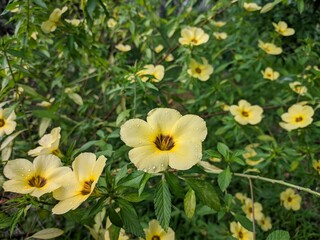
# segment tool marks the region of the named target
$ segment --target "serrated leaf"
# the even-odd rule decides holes
[[[213,209],[217,211],[219,211],[219,210],[221,206],[219,198],[216,192],[211,184],[203,180],[191,179],[185,179],[185,180],[191,188],[195,191],[196,195],[199,199],[201,201],[206,205]]]
[[[127,165],[124,165],[120,170],[115,177],[115,184],[118,184],[119,181],[126,176],[128,170],[127,169]]]
[[[223,143],[220,143],[220,141],[217,145],[217,149],[220,154],[227,160],[229,156],[229,150],[228,146]]]
[[[226,168],[226,169],[221,172],[218,176],[218,184],[221,190],[221,191],[225,191],[226,190],[230,183],[232,178],[232,174],[229,167]]]
[[[116,226],[121,228],[123,225],[123,223],[118,213],[111,207],[109,207],[108,212],[110,221],[112,221],[110,222]]]
[[[194,214],[196,206],[196,197],[195,193],[191,188],[187,193],[184,199],[184,210],[187,217],[188,218],[192,218]]]
[[[139,219],[137,214],[134,208],[130,203],[126,201],[121,199],[117,199],[117,201],[121,210],[120,211],[121,218],[123,222],[125,231],[129,233],[131,233],[139,237],[145,237],[145,235]]]
[[[112,225],[108,228],[109,236],[110,240],[118,240],[119,238],[120,228],[114,225]]]
[[[40,239],[51,239],[62,235],[64,232],[63,230],[56,228],[49,228],[41,230],[40,231],[25,239],[35,238]]]
[[[154,199],[155,212],[157,219],[162,227],[163,227],[166,232],[169,226],[171,215],[171,196],[168,185],[165,179],[162,179],[159,183],[156,190],[155,194]]]
[[[247,217],[240,215],[236,214],[235,217],[236,220],[245,228],[249,231],[253,232],[253,228],[252,221],[250,221]]]
[[[269,234],[266,240],[290,240],[290,236],[288,232],[286,231],[280,230],[276,230]]]
[[[183,198],[184,194],[184,192],[183,192],[180,184],[179,179],[175,174],[168,172],[166,172],[165,175],[166,180],[168,184],[169,188],[173,194],[174,195],[178,197],[179,197]]]

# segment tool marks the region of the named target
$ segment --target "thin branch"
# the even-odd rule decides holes
[[[252,207],[251,206],[252,212],[252,218],[253,234],[253,240],[257,239],[256,238],[256,231],[255,222],[254,207],[254,196],[253,191],[252,180],[248,177],[249,184],[250,188],[251,201]]]

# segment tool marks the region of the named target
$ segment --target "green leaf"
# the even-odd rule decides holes
[[[18,210],[11,220],[10,225],[11,226],[10,229],[10,237],[11,237],[15,228],[15,227],[19,221],[22,216],[24,212],[24,208],[22,208]]]
[[[232,178],[232,174],[229,167],[226,168],[226,169],[221,172],[218,176],[218,184],[221,190],[221,191],[225,191],[226,190],[230,183]]]
[[[143,237],[144,239],[145,235],[144,232],[137,214],[134,208],[130,203],[126,201],[121,199],[117,199],[116,201],[117,201],[119,205],[121,210],[120,213],[122,220],[124,224],[124,228],[126,232],[131,233],[139,237]]]
[[[56,228],[48,228],[39,231],[31,236],[25,239],[35,238],[40,239],[51,239],[62,235],[64,232],[63,230]]]
[[[114,225],[111,225],[108,229],[110,240],[118,240],[120,231],[120,228]]]
[[[266,240],[290,240],[290,236],[288,232],[286,231],[280,230],[276,230],[269,234]]]
[[[228,146],[223,143],[220,143],[220,141],[217,145],[217,149],[220,154],[227,160],[228,160],[229,155],[229,151],[230,151],[228,147]]]
[[[236,214],[235,217],[236,220],[245,228],[249,231],[253,232],[253,228],[252,221],[250,221],[247,217],[240,215]]]
[[[0,212],[0,229],[2,229],[10,227],[10,223],[11,225],[10,220],[11,218],[2,212]]]
[[[46,2],[44,2],[41,0],[33,0],[35,4],[39,6],[47,9],[47,7],[45,3]]]
[[[304,0],[297,0],[297,4],[298,10],[300,14],[304,11]]]
[[[146,184],[150,178],[151,176],[152,178],[152,174],[148,173],[145,173],[140,183],[139,190],[138,189],[139,196],[141,195],[144,189]]]
[[[169,191],[175,195],[175,196],[183,198],[184,196],[184,192],[183,192],[180,184],[179,179],[175,174],[169,172],[165,172],[165,177],[171,191]]]
[[[127,165],[124,165],[120,170],[115,177],[115,184],[117,185],[119,181],[127,175],[127,170],[128,172],[127,167]]]
[[[196,206],[196,197],[195,193],[191,188],[187,193],[184,199],[184,210],[187,217],[188,218],[192,218],[194,214]]]
[[[171,196],[168,185],[165,179],[162,179],[159,183],[156,190],[155,194],[154,199],[155,212],[157,219],[162,227],[163,227],[166,232],[169,226],[171,215]]]
[[[123,223],[118,213],[111,207],[109,207],[108,212],[109,214],[109,218],[112,224],[114,224],[116,226],[121,228],[123,225]]]
[[[191,179],[185,179],[185,180],[188,184],[195,192],[200,201],[202,201],[204,204],[217,211],[219,210],[221,206],[219,198],[216,192],[211,184],[203,180]]]

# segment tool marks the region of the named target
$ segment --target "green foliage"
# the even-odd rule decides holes
[[[278,230],[274,231],[268,235],[267,240],[275,240],[279,239],[284,240],[290,240],[290,236],[288,232],[286,231],[281,230]]]
[[[165,231],[168,229],[171,217],[171,211],[172,205],[171,200],[171,196],[168,185],[165,179],[162,179],[158,184],[154,197],[154,202],[155,212],[157,219],[158,220]]]

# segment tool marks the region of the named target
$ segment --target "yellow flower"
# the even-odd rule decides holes
[[[54,10],[49,17],[50,18],[46,21],[42,23],[41,28],[43,32],[48,33],[55,31],[57,26],[59,25],[62,14],[67,11],[68,8],[66,6],[61,9],[58,8],[54,9]]]
[[[10,179],[5,182],[3,186],[4,190],[7,191],[23,194],[29,194],[36,197],[39,197],[46,193],[52,192],[61,186],[60,181],[64,180],[65,175],[72,171],[67,167],[61,167],[61,162],[59,158],[53,155],[43,155],[35,158],[33,162],[31,162],[25,159],[17,159],[8,161],[8,162],[4,168],[4,175]]]
[[[116,26],[117,22],[112,18],[109,18],[111,19],[108,19],[107,24],[107,25],[109,28],[113,28]]]
[[[201,58],[203,63],[204,64],[200,63],[193,59],[191,59],[190,63],[189,68],[187,71],[187,73],[193,77],[198,79],[201,81],[207,81],[212,73],[213,73],[213,68],[208,62],[205,58]]]
[[[263,110],[260,106],[256,105],[252,105],[245,100],[239,100],[238,105],[234,105],[230,106],[230,112],[234,117],[234,118],[239,124],[244,125],[250,124],[253,125],[258,124],[262,120],[262,116]]]
[[[244,155],[242,155],[244,159],[245,159],[247,164],[251,166],[254,166],[258,164],[263,161],[264,161],[264,158],[261,158],[257,160],[252,160],[252,158],[256,157],[257,154],[255,150],[253,149],[259,145],[260,144],[250,144],[245,147],[245,153],[242,154]]]
[[[141,80],[144,82],[145,82],[150,79],[147,76],[143,77],[145,75],[152,75],[153,77],[151,80],[151,81],[156,82],[158,82],[162,80],[164,76],[164,67],[161,65],[153,66],[155,65],[149,64],[150,65],[145,65],[142,70],[137,73],[138,76],[142,76]]]
[[[35,31],[34,33],[33,31],[30,37],[35,40],[37,40],[37,38],[38,32]]]
[[[273,228],[272,227],[271,218],[269,217],[265,217],[263,214],[263,217],[259,220],[257,222],[259,226],[260,226],[263,231],[267,231]]]
[[[83,20],[77,19],[65,19],[65,21],[72,25],[76,27],[79,26],[82,21]]]
[[[170,54],[166,56],[165,59],[166,62],[170,62],[174,60],[174,58],[172,54]]]
[[[162,44],[160,44],[156,46],[155,49],[154,49],[156,53],[160,53],[164,48]]]
[[[247,3],[245,2],[243,6],[245,10],[250,12],[257,11],[261,9],[261,6],[260,6],[255,3]]]
[[[259,42],[258,46],[268,54],[273,55],[278,55],[282,53],[282,48],[280,47],[278,47],[272,43],[264,43],[263,41],[259,40]]]
[[[313,161],[313,167],[320,175],[320,160],[316,161]]]
[[[301,205],[301,200],[302,200],[300,195],[296,194],[292,188],[287,188],[285,191],[281,192],[280,197],[281,205],[282,205],[288,210],[292,209],[292,210],[296,211],[300,209]]]
[[[167,232],[163,229],[157,220],[151,220],[149,223],[149,228],[145,229],[144,230],[146,238],[145,240],[174,240],[175,238],[175,232],[169,227]],[[142,240],[142,238],[139,239]]]
[[[297,104],[295,104],[289,108],[287,113],[281,114],[281,119],[285,122],[280,122],[280,126],[286,130],[289,131],[300,128],[303,128],[311,124],[313,120],[312,116],[314,115],[314,111],[313,108],[307,105]]]
[[[273,70],[272,68],[268,67],[263,71],[261,71],[262,74],[264,79],[268,79],[272,81],[276,80],[278,79],[280,75],[279,72]]]
[[[223,27],[226,23],[227,22],[221,21],[213,21],[214,26],[219,27],[217,28]]]
[[[281,22],[278,22],[278,24],[274,23],[272,23],[275,28],[275,31],[279,33],[280,35],[285,36],[289,36],[294,35],[295,31],[293,28],[288,28],[287,23],[283,21],[279,21]]]
[[[181,30],[181,38],[179,38],[179,43],[183,45],[186,45],[197,46],[207,42],[209,38],[209,35],[204,32],[201,28],[193,27],[187,27]]]
[[[214,32],[213,34],[216,39],[219,40],[224,40],[228,37],[227,33],[223,32]]]
[[[289,87],[295,92],[302,96],[304,96],[307,92],[308,91],[307,87],[304,86],[300,83],[302,82],[296,81],[295,82],[289,83]]]
[[[243,194],[239,192],[235,194],[235,197],[242,203],[244,203],[246,199],[250,199],[245,195],[247,194]]]
[[[253,209],[254,207],[254,216],[255,220],[261,220],[263,216],[262,209],[263,211],[263,208],[261,204],[257,202],[254,202],[254,204],[252,208],[252,200],[250,198],[246,198],[248,199],[245,199],[244,204],[242,207],[242,209],[246,215],[247,218],[251,220],[253,220]]]
[[[15,112],[13,111],[8,115],[9,110],[8,109],[4,109],[0,108],[0,137],[1,137],[6,134],[7,135],[11,134],[15,129],[16,127],[16,122],[14,121],[16,118]]]
[[[129,158],[137,168],[149,172],[159,172],[167,169],[168,165],[173,168],[180,170],[187,170],[200,161],[202,157],[202,142],[205,138],[207,134],[207,129],[205,121],[198,116],[190,114],[183,116],[176,110],[167,108],[157,108],[149,111],[147,118],[147,122],[140,119],[133,119],[129,120],[122,125],[120,131],[121,140],[134,149],[129,151]]]
[[[121,43],[118,44],[114,47],[120,51],[125,52],[127,52],[131,50],[131,46],[129,45],[125,45]]]
[[[60,133],[61,129],[62,128],[58,127],[53,129],[52,130],[50,134],[46,134],[37,142],[41,145],[40,146],[36,148],[29,151],[28,150],[28,155],[33,156],[33,157],[36,156],[47,154],[51,154],[58,155],[60,154],[59,145],[60,140],[61,136]]]
[[[58,189],[53,192],[53,197],[61,202],[57,203],[51,211],[55,214],[63,214],[67,212],[72,209],[73,210],[75,209],[89,197],[94,189],[97,182],[104,168],[106,160],[105,156],[101,156],[96,160],[95,154],[91,153],[82,153],[76,157],[72,164],[73,171],[65,175],[62,185],[62,187]]]
[[[238,240],[253,240],[253,233],[244,228],[239,222],[231,222],[230,226],[230,230],[232,234],[232,236]]]

